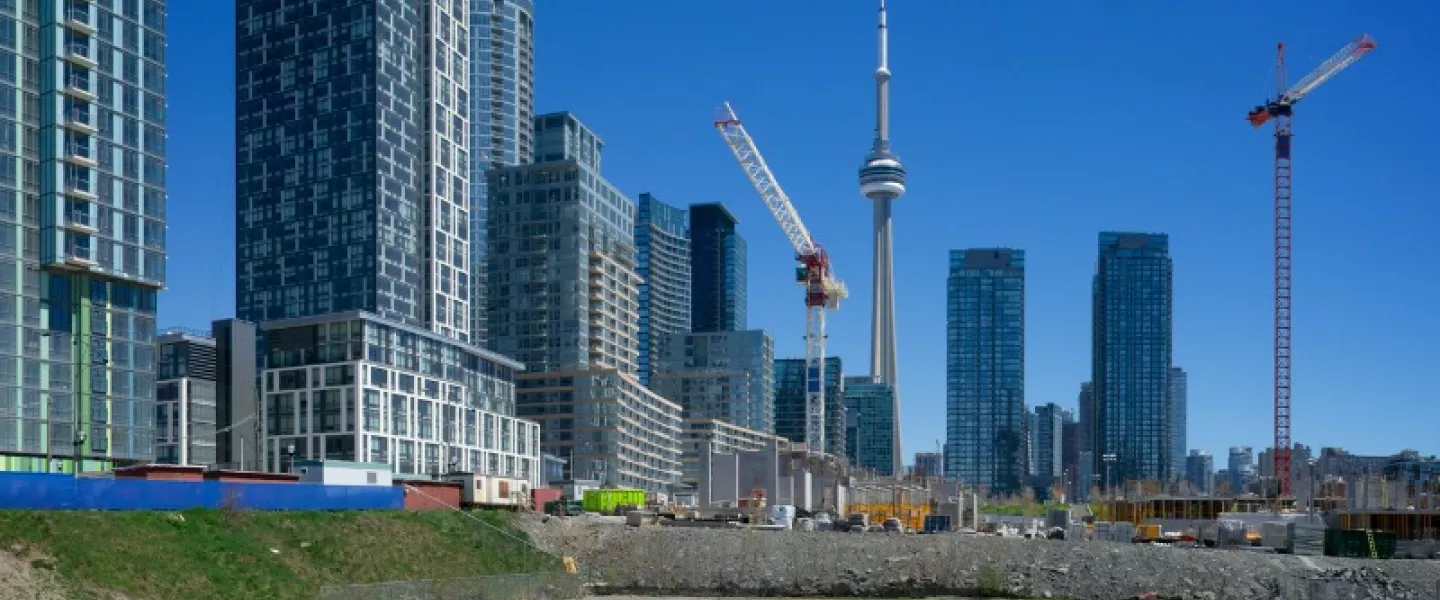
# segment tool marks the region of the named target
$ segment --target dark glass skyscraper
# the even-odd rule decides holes
[[[641,193],[639,199],[635,230],[635,243],[637,254],[637,273],[641,279],[639,290],[639,371],[642,384],[650,386],[652,371],[658,370],[674,334],[690,331],[691,277],[689,226],[687,211],[661,202],[648,193]]]
[[[745,241],[736,230],[737,220],[723,205],[716,203],[691,205],[689,209],[691,244],[691,328],[696,332],[738,331],[746,329],[747,315],[747,254]]]
[[[774,434],[798,443],[805,443],[806,385],[805,358],[775,360],[774,377],[775,387],[774,410]],[[847,426],[853,424],[854,415],[848,415],[853,421],[847,425],[847,417],[842,360],[838,357],[826,357],[825,362],[825,440],[828,447],[824,452],[837,456],[847,456]]]
[[[405,325],[422,327],[462,341],[469,339],[471,276],[470,270],[469,161],[462,139],[467,129],[468,46],[464,34],[465,15],[452,14],[452,2],[399,0],[240,0],[237,5],[237,314],[255,323],[361,309]]]
[[[156,328],[156,293],[165,286],[166,148],[166,1],[122,2],[42,1],[0,2],[0,175],[0,471],[95,471],[154,459]]]
[[[1097,268],[1093,284],[1093,387],[1096,421],[1094,455],[1096,472],[1101,476],[1103,489],[1132,480],[1169,481],[1173,466],[1170,391],[1170,374],[1172,354],[1172,266],[1166,234],[1103,232],[1099,236]]]
[[[972,249],[951,251],[947,296],[947,408],[945,458],[947,474],[973,486],[988,486],[992,493],[1016,493],[1020,490],[1028,459],[1024,436],[1026,413],[1024,397],[1024,330],[1025,324],[1024,251],[1016,249]]]
[[[1171,452],[1173,457],[1171,477],[1177,479],[1184,477],[1186,473],[1188,384],[1186,372],[1178,367],[1172,367],[1170,371],[1168,388],[1170,394],[1172,443]]]
[[[471,263],[474,267],[473,281],[485,283],[486,223],[488,201],[486,170],[496,167],[530,164],[534,151],[534,38],[533,5],[531,0],[470,0],[469,25],[469,122]],[[472,312],[472,338],[482,345],[486,338],[486,285],[476,285],[473,291]]]
[[[895,465],[898,461],[892,456],[896,446],[893,439],[895,429],[895,386],[881,381],[877,376],[846,377],[844,383],[845,413],[852,426],[847,426],[847,456],[853,465],[874,471],[879,476],[896,476]]]

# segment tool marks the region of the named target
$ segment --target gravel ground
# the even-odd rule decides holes
[[[1347,600],[1429,600],[1440,597],[1440,561],[1377,561],[1308,557],[1097,542],[1068,542],[954,534],[942,535],[845,534],[830,532],[786,532],[658,527],[632,528],[586,517],[529,522],[527,527],[542,547],[576,558],[582,570],[603,588],[619,593],[677,596],[982,596],[1108,600],[1142,597],[1191,600],[1291,600],[1337,598]]]

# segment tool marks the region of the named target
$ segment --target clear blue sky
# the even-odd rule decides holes
[[[1175,362],[1190,372],[1190,445],[1222,455],[1229,444],[1271,445],[1271,132],[1250,130],[1243,114],[1272,92],[1274,43],[1287,41],[1296,79],[1361,32],[1371,32],[1380,48],[1310,96],[1296,111],[1295,441],[1378,454],[1409,447],[1436,454],[1440,401],[1433,372],[1440,360],[1440,254],[1436,242],[1440,123],[1432,107],[1440,93],[1440,5],[1414,0],[1388,2],[971,2],[892,0],[893,146],[910,170],[909,193],[896,205],[896,268],[905,451],[928,450],[944,435],[946,262],[948,249],[1005,245],[1027,250],[1027,403],[1072,406],[1090,365],[1089,291],[1098,231],[1106,228],[1170,233],[1175,265]],[[604,174],[632,197],[647,191],[670,203],[724,202],[739,216],[750,248],[750,326],[773,332],[779,356],[802,356],[803,313],[786,242],[710,123],[724,100],[734,104],[813,233],[828,247],[853,296],[830,320],[830,347],[856,375],[868,370],[871,209],[858,193],[856,170],[873,136],[874,4],[868,0],[750,2],[537,0],[537,103],[540,111],[573,110],[607,142]],[[233,3],[221,0],[170,1],[170,289],[161,297],[161,324],[197,326],[233,314]]]

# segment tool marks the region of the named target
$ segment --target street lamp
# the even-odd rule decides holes
[[[70,334],[74,352],[71,356],[75,376],[72,382],[72,423],[74,430],[72,459],[73,463],[72,471],[77,477],[82,466],[81,454],[86,438],[81,418],[82,396],[86,395],[81,384],[82,376],[81,359],[85,349],[84,336],[80,334]],[[54,467],[54,423],[51,412],[50,398],[47,394],[45,402],[47,441],[47,472]],[[40,337],[52,339],[67,332],[52,330],[40,331]],[[90,362],[94,366],[108,366],[108,359],[101,357]],[[104,394],[99,394],[99,398],[104,398]],[[90,397],[97,396],[92,393]]]
[[[73,471],[74,477],[78,478],[83,465],[81,454],[82,448],[86,440],[85,430],[81,429],[76,431],[73,442],[74,446],[73,459],[74,460]]]
[[[1118,521],[1116,513],[1118,507],[1113,476],[1113,465],[1117,458],[1116,454],[1112,453],[1106,453],[1102,455],[1102,459],[1106,466],[1106,485],[1110,491],[1109,495],[1111,499],[1111,522],[1114,523]]]
[[[296,450],[296,445],[292,442],[286,445],[286,454],[289,460],[289,465],[286,471],[288,473],[293,473]]]

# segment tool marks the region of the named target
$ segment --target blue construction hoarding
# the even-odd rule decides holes
[[[306,483],[241,483],[214,481],[163,481],[80,477],[64,474],[0,473],[0,509],[53,510],[180,510],[194,508],[218,509],[224,507],[254,510],[396,510],[403,509],[404,489],[394,486],[341,486]]]

